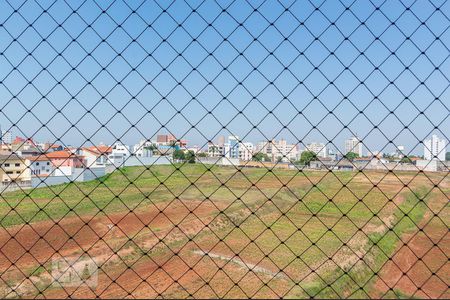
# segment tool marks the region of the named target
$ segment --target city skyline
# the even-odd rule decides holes
[[[351,14],[340,1],[327,1],[317,14],[312,3],[299,1],[287,4],[288,11],[278,2],[263,3],[255,13],[249,3],[237,2],[223,9],[216,3],[209,3],[201,13],[185,14],[189,8],[179,4],[147,2],[141,5],[118,3],[109,7],[107,17],[98,5],[89,1],[82,5],[89,23],[70,15],[71,9],[63,2],[50,5],[48,13],[58,12],[58,19],[44,18],[34,24],[36,32],[28,29],[21,18],[35,18],[34,12],[45,9],[47,4],[22,6],[20,15],[14,14],[0,29],[0,36],[5,40],[0,49],[0,122],[6,130],[11,128],[19,135],[50,141],[60,139],[65,143],[82,144],[87,138],[95,142],[119,140],[130,145],[136,139],[154,136],[163,129],[200,145],[217,135],[235,133],[255,142],[263,139],[262,132],[269,139],[284,137],[288,140],[331,141],[340,147],[342,140],[358,133],[368,149],[376,149],[392,140],[394,145],[403,145],[413,153],[421,151],[419,143],[435,132],[449,140],[450,135],[449,96],[450,61],[445,55],[449,49],[444,42],[450,33],[442,27],[442,16],[436,14],[426,19],[427,4],[420,2],[414,4],[415,16],[405,14],[417,22],[413,27],[400,17],[405,7],[396,2],[384,5],[385,14],[375,11],[373,5],[356,5]],[[15,4],[2,3],[0,7],[6,12]],[[126,14],[133,8],[140,12],[139,16]],[[100,19],[90,18],[98,13]],[[119,29],[116,22],[124,22]],[[149,31],[146,22],[153,25]],[[58,26],[66,18],[70,20]]]
[[[252,144],[251,151],[257,150],[259,144],[266,143],[272,141],[278,142],[284,140],[296,148],[295,152],[300,151],[312,151],[317,153],[321,157],[327,157],[330,150],[335,155],[344,155],[350,152],[355,152],[361,157],[374,155],[374,153],[379,153],[391,155],[401,155],[425,157],[427,159],[427,153],[439,154],[440,160],[445,160],[446,151],[433,151],[429,144],[432,139],[439,138],[441,136],[433,134],[420,143],[414,148],[422,147],[416,152],[408,151],[404,145],[394,145],[390,147],[386,147],[377,149],[371,149],[365,146],[364,141],[360,140],[358,136],[351,136],[341,141],[341,145],[318,140],[302,141],[293,141],[283,138],[260,140],[256,141],[243,139],[238,135],[217,135],[214,140],[208,141],[200,145],[196,144],[189,140],[182,139],[182,148],[185,149],[198,147],[199,150],[207,152],[209,141],[216,145],[221,143],[225,143],[227,137],[239,138],[242,143]],[[119,140],[110,143],[102,141],[97,143],[85,143],[81,146],[86,146],[123,144],[131,148],[135,147],[145,141],[149,141],[157,143],[160,137],[165,136],[170,138],[171,134],[160,132],[150,138],[142,138],[130,143],[124,143]],[[37,143],[46,144],[61,144],[67,147],[74,147],[76,148],[82,145],[60,143],[53,141],[49,141],[33,140]],[[9,137],[14,141],[14,137],[27,139],[28,137],[15,136],[11,131],[2,131],[2,138],[4,133],[7,132]],[[441,141],[440,147],[445,149],[449,142],[444,137]],[[360,141],[349,146],[348,142],[353,139]],[[173,136],[172,139],[178,140],[178,137]],[[354,147],[358,144],[361,145],[356,148]],[[319,144],[322,148],[318,150]]]

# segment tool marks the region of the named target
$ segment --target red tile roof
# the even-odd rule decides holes
[[[73,153],[68,151],[63,150],[61,151],[57,151],[44,154],[44,156],[45,156],[50,159],[60,159],[77,158],[81,158],[81,157]]]

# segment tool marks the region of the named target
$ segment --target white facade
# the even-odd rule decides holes
[[[307,150],[313,152],[319,157],[324,158],[328,157],[328,150],[325,144],[324,143],[320,143],[315,142],[308,144],[306,147]]]
[[[436,160],[445,161],[447,140],[441,139],[436,135],[432,135],[431,139],[425,141],[424,144],[424,158],[427,160]]]
[[[30,160],[30,165],[29,167],[31,171],[31,175],[34,176],[49,176],[53,171],[53,166],[50,161],[51,160],[42,160],[44,159],[36,160],[32,160],[32,157]]]
[[[237,136],[229,136],[228,138],[228,142],[224,144],[225,157],[230,158],[234,158],[239,159],[240,149],[239,145],[240,147],[239,137]]]
[[[208,143],[208,156],[213,157],[223,157],[225,152],[224,145],[225,144],[218,144]]]
[[[133,150],[133,154],[137,157],[152,157],[153,155],[153,151],[150,149],[149,148],[154,146],[154,144],[152,141],[148,140],[141,140],[138,144],[134,145]]]
[[[12,142],[12,133],[9,131],[2,131],[1,134],[1,143],[4,144],[11,144]]]
[[[88,168],[92,168],[105,167],[107,163],[107,153],[101,153],[100,151],[96,151],[88,148],[81,148],[76,151],[76,154],[81,156],[84,158],[86,167]]]
[[[252,143],[248,142],[244,142],[239,144],[239,159],[241,160],[248,161],[252,160],[254,148],[254,146]]]
[[[111,147],[111,152],[108,156],[108,164],[111,164],[115,166],[119,166],[123,164],[124,164],[125,161],[131,154],[129,147],[129,146],[118,143],[117,143],[112,146]]]
[[[345,141],[345,150],[344,154],[351,152],[355,153],[359,155],[359,157],[362,157],[363,155],[362,142],[357,137],[353,137]]]
[[[292,160],[296,160],[299,152],[297,145],[292,144],[288,144],[286,140],[282,139],[278,141],[275,140],[262,142],[258,143],[257,152],[260,152],[264,154],[267,154],[270,159],[274,162],[280,160],[285,161],[283,162],[288,162]]]

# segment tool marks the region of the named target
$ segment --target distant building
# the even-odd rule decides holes
[[[1,144],[11,144],[12,142],[12,135],[11,131],[1,131]]]
[[[31,172],[29,166],[29,161],[17,155],[13,154],[12,155],[0,156],[0,176],[2,187],[4,187],[12,183],[22,184],[22,183],[31,181]]]
[[[108,163],[108,156],[112,153],[112,149],[110,146],[102,145],[97,145],[99,146],[85,147],[81,148],[76,151],[76,153],[84,158],[86,167],[91,168],[103,167],[107,165]]]
[[[44,152],[40,148],[36,146],[32,139],[25,139],[17,137],[16,138],[12,143],[11,146],[11,152],[20,156],[37,156],[42,154]]]
[[[44,152],[49,152],[60,151],[64,150],[64,147],[61,145],[47,142],[47,143],[40,144],[36,145],[41,148],[43,151]]]
[[[306,146],[307,151],[309,151],[314,152],[317,156],[321,158],[325,158],[328,157],[328,151],[326,145],[323,143],[312,142]]]
[[[229,158],[233,158],[238,159],[239,157],[239,149],[240,144],[239,137],[235,136],[230,136],[228,137],[228,141],[225,145],[225,157]]]
[[[156,143],[159,145],[165,145],[165,146],[177,144],[181,147],[186,147],[188,142],[186,141],[188,140],[178,140],[174,135],[170,134],[160,134],[162,135],[157,135],[157,138]]]
[[[398,158],[402,159],[401,158],[405,157],[405,147],[402,145],[398,145],[398,147],[397,145],[394,153],[394,157]]]
[[[108,164],[111,164],[115,166],[119,166],[123,165],[126,160],[131,154],[129,147],[129,146],[121,144],[122,143],[115,143],[111,148],[111,152],[108,156]]]
[[[278,141],[274,140],[262,142],[258,143],[257,148],[255,152],[266,154],[270,158],[273,163],[279,160],[286,162],[288,162],[292,160],[296,160],[299,151],[297,145],[293,144],[288,144],[286,140],[282,139]]]
[[[55,168],[63,167],[80,168],[84,167],[85,165],[84,158],[70,151],[62,150],[64,151],[56,151],[49,153],[45,154],[45,155],[51,162]]]
[[[431,139],[425,141],[424,144],[424,156],[425,160],[434,160],[436,159],[441,161],[445,161],[446,157],[446,149],[447,141],[443,139],[441,139],[436,135],[432,135]]]
[[[50,158],[49,158],[45,155],[41,155],[39,156],[34,156],[26,158],[30,161],[30,162],[29,166],[31,171],[31,175],[34,176],[50,176],[52,173],[54,169],[53,165],[51,162]]]
[[[254,147],[253,143],[247,142],[241,142],[239,146],[239,159],[244,161],[248,161],[252,160],[253,156]]]
[[[149,157],[153,156],[153,150],[156,150],[156,145],[150,140],[141,140],[138,144],[134,145],[133,149],[132,154],[133,155],[137,157]]]
[[[362,143],[360,139],[356,137],[353,137],[345,141],[345,150],[344,154],[351,152],[358,154],[361,158],[363,155]]]
[[[220,144],[208,143],[208,147],[207,152],[209,157],[224,157],[225,150],[224,148],[224,144]]]

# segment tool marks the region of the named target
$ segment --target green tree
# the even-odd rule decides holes
[[[447,152],[446,155],[446,161],[450,161],[450,152]]]
[[[307,165],[309,165],[311,161],[317,160],[317,154],[315,152],[309,151],[303,151],[300,158],[300,164]]]
[[[348,152],[344,157],[350,161],[352,161],[360,156],[356,153],[352,152]]]
[[[173,159],[178,160],[184,161],[186,159],[184,151],[180,150],[175,150],[173,153]]]
[[[197,154],[197,157],[207,157],[208,155],[208,154],[204,152],[201,152]]]
[[[252,158],[253,161],[257,161],[259,162],[266,161],[270,161],[270,160],[267,154],[259,152],[255,154],[254,154]]]
[[[400,161],[400,163],[412,163],[412,159],[410,157],[406,156],[404,156]]]
[[[194,151],[190,150],[186,153],[185,158],[185,160],[189,163],[195,163],[196,159],[196,157]]]

